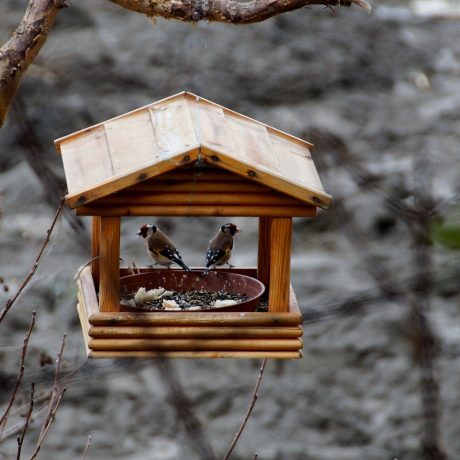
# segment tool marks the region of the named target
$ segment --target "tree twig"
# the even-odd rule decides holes
[[[60,215],[62,211],[64,204],[64,199],[61,199],[60,203],[58,207],[51,225],[49,229],[47,230],[45,239],[32,267],[29,273],[26,277],[16,293],[12,299],[8,299],[6,303],[0,312],[0,322],[2,321],[17,299],[30,280],[33,276],[38,267],[41,258],[48,243],[50,239],[51,234]]]
[[[6,117],[17,90],[22,77],[46,41],[49,31],[53,25],[56,17],[60,10],[67,5],[66,0],[30,0],[21,22],[10,38],[0,49],[0,129]]]
[[[205,433],[199,420],[194,414],[192,405],[184,390],[178,378],[175,374],[173,367],[168,359],[162,358],[155,361],[155,362],[166,387],[169,392],[169,400],[175,410],[179,420],[183,423],[185,430],[187,436],[193,449],[202,460],[214,460],[215,458],[211,445],[207,442]]]
[[[66,334],[64,334],[61,344],[61,347],[56,359],[56,365],[52,392],[49,403],[47,413],[43,421],[40,433],[33,453],[30,459],[31,460],[35,459],[39,452],[45,438],[49,431],[51,426],[54,421],[56,413],[66,390],[66,388],[59,389],[59,376],[63,353],[66,341]]]
[[[82,455],[81,460],[85,460],[86,458],[87,453],[91,445],[91,435],[89,435],[87,439],[87,441]]]
[[[24,339],[20,361],[19,371],[15,386],[13,391],[11,395],[7,406],[0,420],[0,436],[3,434],[4,428],[6,424],[10,410],[13,405],[15,398],[20,387],[25,368],[24,365],[27,348],[31,334],[35,324],[36,312],[33,310],[31,323],[28,331]]]
[[[252,396],[250,403],[244,418],[239,428],[236,433],[230,446],[227,452],[223,458],[223,460],[228,460],[236,445],[247,423],[252,412],[256,402],[258,398],[258,392],[262,379],[267,360],[266,357],[262,362],[258,377]]]
[[[110,0],[126,9],[153,17],[160,17],[194,23],[201,20],[239,24],[253,23],[263,21],[274,16],[312,5],[323,5],[333,7],[356,5],[368,11],[372,9],[366,0],[251,0],[247,1],[237,0],[163,0],[159,1],[145,0]],[[2,127],[18,88],[22,77],[46,41],[50,30],[59,11],[68,5],[67,0],[30,0],[21,22],[10,39],[0,49],[0,128]]]
[[[23,428],[21,435],[18,435],[17,440],[18,445],[17,456],[17,460],[20,460],[22,447],[23,443],[31,417],[33,411],[34,405],[34,392],[35,386],[33,382],[31,385],[31,391],[29,409],[26,416]]]

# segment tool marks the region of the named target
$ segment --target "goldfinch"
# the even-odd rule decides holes
[[[190,271],[190,268],[185,265],[179,252],[169,238],[154,225],[144,224],[136,234],[144,238],[148,252],[156,264],[170,268],[171,264],[175,263],[182,267],[185,271]]]
[[[228,223],[220,227],[220,228],[215,236],[209,243],[206,255],[206,268],[205,273],[208,273],[211,268],[227,264],[231,267],[229,261],[231,257],[234,244],[234,235],[242,230],[235,225],[236,224]]]

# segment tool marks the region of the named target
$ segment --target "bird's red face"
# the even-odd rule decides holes
[[[145,224],[143,225],[142,225],[137,233],[137,235],[144,237],[142,238],[147,238],[149,230],[152,230],[152,233],[155,233],[156,229],[157,228],[153,225],[149,225]]]
[[[239,232],[242,230],[235,225],[236,224],[231,223],[227,223],[221,227],[221,231],[224,233],[227,233],[233,236],[234,235],[238,232]]]

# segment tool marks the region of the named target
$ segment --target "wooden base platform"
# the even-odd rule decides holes
[[[183,312],[99,312],[97,294],[90,267],[85,267],[77,280],[79,302],[77,307],[82,327],[87,355],[92,358],[155,358],[159,357],[178,358],[265,358],[294,359],[302,357],[302,319],[294,293],[291,288],[290,312],[203,312],[199,311]],[[237,273],[242,273],[256,277],[256,269],[231,269]],[[121,276],[126,275],[126,269],[121,268],[120,272]]]

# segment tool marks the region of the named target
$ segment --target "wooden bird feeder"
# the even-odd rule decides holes
[[[183,92],[57,140],[56,147],[62,156],[68,188],[67,203],[80,216],[92,216],[92,258],[97,258],[80,272],[78,279],[78,308],[88,356],[93,358],[136,357],[192,357],[301,358],[302,319],[290,281],[290,248],[293,216],[315,217],[317,207],[328,209],[332,197],[324,192],[310,153],[311,144],[190,93]],[[122,216],[249,216],[259,218],[258,268],[219,269],[258,278],[266,287],[268,312],[183,311],[179,312],[126,312],[120,306],[120,278],[129,274],[128,268],[120,267],[120,220]],[[141,272],[152,270],[146,267]]]

